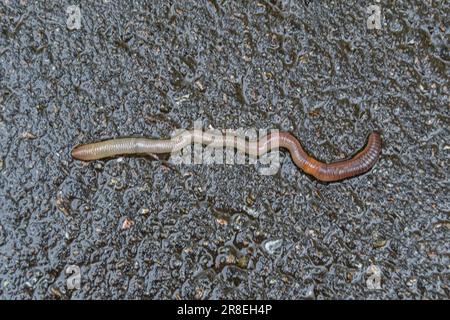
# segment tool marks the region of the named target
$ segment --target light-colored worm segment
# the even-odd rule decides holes
[[[247,141],[243,138],[235,135],[225,135],[208,133],[197,130],[190,130],[182,133],[170,139],[128,138],[120,138],[78,146],[72,150],[72,157],[83,161],[96,160],[120,155],[153,154],[171,153],[179,151],[192,143],[206,145],[210,148],[222,148],[235,149],[252,157],[259,157],[270,151],[279,147],[288,149],[295,164],[304,171],[321,181],[328,182],[337,181],[356,176],[369,171],[377,161],[381,152],[381,136],[377,131],[370,134],[366,147],[351,159],[341,161],[328,164],[319,161],[311,157],[306,153],[297,139],[289,133],[273,133],[256,140]]]

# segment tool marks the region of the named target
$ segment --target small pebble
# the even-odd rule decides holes
[[[375,247],[376,249],[381,248],[385,246],[387,242],[387,240],[382,239],[378,239],[374,241],[373,245],[374,249]]]
[[[280,248],[282,246],[283,240],[281,239],[277,239],[279,240],[274,240],[266,242],[264,246],[265,250],[270,254],[274,254],[276,250]]]
[[[66,21],[67,28],[70,30],[77,30],[81,29],[81,12],[80,8],[76,5],[71,5],[67,7],[66,12],[68,15],[68,17]]]
[[[134,224],[134,221],[127,217],[128,218],[125,218],[122,224],[122,230],[126,230],[131,228]]]
[[[250,192],[246,199],[247,204],[250,206],[252,206],[255,202],[256,196],[251,193]]]
[[[218,224],[223,226],[228,224],[228,221],[222,218],[217,218],[216,221]]]

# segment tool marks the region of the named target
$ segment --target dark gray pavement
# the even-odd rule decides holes
[[[313,299],[351,298],[436,299],[449,298],[449,202],[449,40],[449,1],[188,1],[1,1],[0,10],[0,298],[11,299],[185,298],[194,299],[236,298]],[[134,157],[87,163],[72,160],[69,153],[75,145],[119,136],[168,137],[176,128],[191,128],[198,119],[207,128],[273,128],[294,133],[312,155],[326,162],[348,157],[364,145],[367,136],[373,129],[383,132],[383,154],[371,173],[339,183],[322,184],[298,170],[284,151],[280,171],[274,176],[259,175],[253,165],[182,165],[171,167],[148,157]],[[381,30],[367,29],[368,6],[378,4],[381,14]],[[66,269],[72,265],[80,267],[81,289],[68,289]],[[67,6],[78,5],[81,10],[80,30],[74,21],[68,21]],[[371,289],[366,281],[380,278],[380,289]]]

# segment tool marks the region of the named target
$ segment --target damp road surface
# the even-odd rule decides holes
[[[235,1],[213,0],[191,1],[58,1],[0,0],[0,297],[4,299],[349,299],[448,299],[450,295],[449,94],[449,2],[436,0],[358,1]],[[363,147],[370,132],[378,130],[384,139],[381,158],[369,173],[337,183],[320,183],[297,168],[286,151],[279,152],[280,164],[273,174],[261,174],[261,164],[174,164],[169,157],[134,156],[88,162],[73,160],[70,153],[75,145],[123,136],[169,137],[176,129],[192,129],[198,122],[203,129],[276,129],[293,133],[312,156],[327,162],[346,159]]]

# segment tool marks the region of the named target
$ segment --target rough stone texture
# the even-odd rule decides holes
[[[382,15],[382,30],[367,30],[367,7],[376,1],[71,1],[0,0],[0,297],[8,299],[187,298],[193,299],[240,298],[298,299],[303,298],[449,298],[449,151],[449,30],[449,3],[445,1],[383,1],[379,4]],[[322,184],[298,170],[285,152],[279,174],[264,177],[251,165],[183,165],[172,167],[145,156],[84,163],[71,159],[70,151],[76,144],[127,135],[168,137],[175,128],[190,128],[197,119],[207,128],[274,128],[293,132],[311,154],[326,162],[350,156],[364,144],[367,136],[374,128],[383,131],[383,156],[370,173],[340,183]],[[72,264],[81,267],[81,290],[67,290],[65,269]],[[67,6],[78,5],[82,13],[80,30],[67,29]],[[373,265],[381,270],[381,290],[368,290],[366,270]]]

